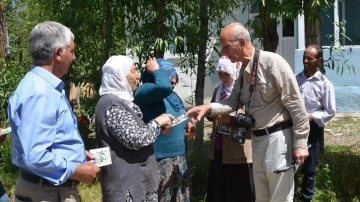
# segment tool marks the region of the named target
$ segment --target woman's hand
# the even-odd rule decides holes
[[[190,122],[188,122],[188,123],[185,129],[186,129],[185,137],[188,139],[193,139],[195,137],[196,133],[196,129],[194,125]]]
[[[155,57],[151,58],[149,58],[146,63],[145,65],[147,66],[145,68],[148,73],[151,73],[156,70],[159,69],[159,66],[157,62]]]
[[[170,114],[166,114],[164,113],[154,119],[159,123],[159,124],[161,128],[161,133],[163,134],[167,134],[171,131],[171,127],[172,123],[171,123],[174,118],[174,116]]]

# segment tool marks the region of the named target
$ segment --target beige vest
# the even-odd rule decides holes
[[[222,135],[223,140],[222,155],[222,163],[227,164],[235,164],[248,163],[252,163],[252,157],[251,136],[250,131],[249,131],[246,137],[245,143],[243,145],[239,143],[232,141],[230,135]],[[212,134],[210,137],[209,154],[209,158],[213,160],[214,158],[214,151],[215,135],[217,130],[217,126],[219,122],[222,123],[229,123],[231,115],[219,115],[221,116],[214,117],[213,121]]]

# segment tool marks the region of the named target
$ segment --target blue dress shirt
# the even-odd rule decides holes
[[[9,120],[12,131],[12,162],[23,171],[28,172],[41,177],[56,185],[64,183],[74,172],[77,165],[85,162],[86,158],[84,144],[77,128],[77,120],[64,93],[64,83],[58,78],[50,72],[38,66],[32,66],[32,68],[21,81],[9,100],[8,111]]]

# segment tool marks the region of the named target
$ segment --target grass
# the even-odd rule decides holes
[[[329,123],[326,127],[326,129],[330,129],[333,133],[342,135],[347,136],[356,136],[360,133],[357,132],[360,132],[359,120],[360,120],[358,117],[345,116],[342,118],[337,118]]]
[[[101,187],[100,183],[97,180],[94,184],[88,185],[84,184],[80,184],[80,185],[78,188],[79,191],[82,199],[82,201],[87,202],[99,202],[102,200]]]
[[[360,129],[359,118],[346,116],[344,117],[335,119],[328,124],[326,128],[336,134],[341,134],[354,141],[345,142],[348,144],[325,145],[325,152],[320,157],[320,161],[317,168],[317,172],[316,191],[313,202],[322,202],[326,201],[333,202],[360,202],[360,172],[357,171],[360,167],[360,141]],[[195,148],[195,140],[188,141],[189,149],[189,161],[192,177],[192,186],[193,202],[200,202],[205,201],[208,159],[208,137],[205,135],[204,141],[200,148]],[[6,141],[0,148],[3,160],[0,166],[0,173],[1,179],[9,195],[12,196],[15,190],[15,183],[17,176],[17,169],[10,163],[10,152],[6,151],[10,146],[9,137]],[[101,192],[101,186],[98,180],[94,183],[90,185],[82,184],[78,187],[81,197],[84,202],[100,202],[102,197]],[[299,196],[299,183],[301,177],[301,171],[296,173],[296,185],[295,196]],[[206,124],[205,134],[208,130],[209,124]]]

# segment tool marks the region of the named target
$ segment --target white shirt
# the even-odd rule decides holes
[[[336,109],[335,100],[335,96],[333,84],[318,70],[312,77],[307,78],[303,70],[295,76],[299,85],[300,92],[304,100],[306,111],[313,116],[315,123],[320,127],[324,127],[326,122],[330,120],[335,114]]]

